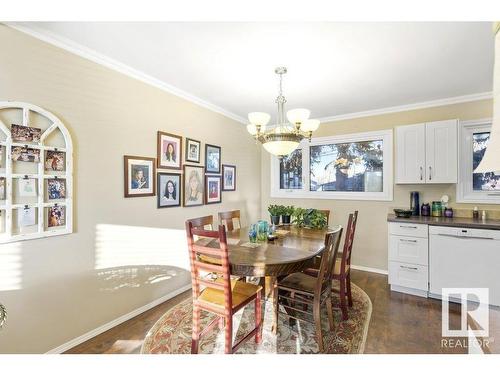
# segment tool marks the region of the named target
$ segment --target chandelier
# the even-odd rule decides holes
[[[287,73],[287,67],[279,67],[275,69],[275,73],[279,75],[279,94],[275,101],[278,107],[277,116],[277,124],[266,131],[266,126],[270,119],[270,115],[263,112],[253,112],[248,114],[249,123],[247,127],[248,132],[258,141],[262,143],[264,148],[270,153],[277,156],[283,156],[292,153],[303,139],[307,139],[311,140],[312,133],[319,128],[320,120],[309,119],[310,113],[308,109],[301,108],[289,110],[286,114],[289,123],[285,122],[284,107],[286,100],[282,92],[282,82],[283,74]]]

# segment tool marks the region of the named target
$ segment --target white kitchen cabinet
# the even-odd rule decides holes
[[[396,183],[401,184],[414,184],[453,183],[457,183],[458,159],[458,120],[446,120],[405,126],[396,127]]]

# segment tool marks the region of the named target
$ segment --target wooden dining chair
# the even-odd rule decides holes
[[[346,302],[347,297],[349,307],[353,306],[351,287],[351,276],[350,278],[352,248],[356,227],[358,215],[358,210],[353,212],[349,216],[344,242],[344,244],[342,252],[336,260],[333,276],[333,280],[339,280],[340,286],[339,295],[340,293],[340,302],[343,320],[348,320],[348,310]]]
[[[255,342],[260,344],[262,336],[261,328],[262,324],[261,295],[262,287],[236,280],[231,280],[226,232],[224,226],[220,225],[217,231],[210,231],[203,229],[194,229],[192,222],[186,221],[186,230],[191,267],[193,302],[193,323],[191,353],[198,353],[199,342],[201,338],[218,324],[220,328],[224,324],[225,334],[225,353],[234,353],[238,347],[251,337],[255,335]],[[254,302],[255,312],[255,328],[233,345],[233,315],[253,301]],[[218,240],[219,248],[197,245],[194,240],[194,235]],[[216,318],[209,323],[204,329],[200,330],[201,309],[215,314]],[[223,276],[214,280],[207,280],[200,275],[203,271],[216,273]],[[220,264],[204,262],[202,256],[206,256],[219,259]]]
[[[194,229],[206,229],[213,230],[213,216],[209,215],[211,216],[197,217],[199,218],[188,219],[187,221],[192,223]]]
[[[335,230],[327,233],[325,237],[325,247],[321,257],[318,276],[311,276],[301,272],[294,273],[287,276],[283,279],[276,282],[274,293],[275,322],[278,324],[279,313],[286,315],[288,318],[311,323],[315,325],[316,336],[320,352],[324,351],[323,337],[322,333],[320,311],[322,305],[326,304],[330,330],[334,330],[333,312],[332,308],[331,275],[339,245],[342,232],[342,227],[338,226]],[[304,307],[312,305],[312,312]],[[280,306],[284,308],[286,312],[280,312]],[[302,310],[298,308],[297,304],[302,305]],[[312,320],[307,319],[312,315]]]
[[[317,210],[322,213],[326,216],[327,221],[326,223],[328,226],[329,222],[330,210]]]
[[[345,237],[343,249],[342,253],[337,254],[336,260],[334,266],[333,272],[331,274],[332,280],[339,280],[340,287],[339,291],[340,297],[340,306],[342,313],[342,320],[348,320],[348,306],[352,307],[353,304],[352,299],[350,272],[350,268],[352,249],[358,214],[358,211],[353,212],[349,216]],[[309,275],[314,276],[318,275],[320,269],[314,268],[308,268],[303,272]]]
[[[240,210],[232,210],[234,211],[220,212],[218,213],[219,221],[219,223],[225,225],[227,231],[232,231],[235,229],[234,224],[235,220],[237,222],[238,226],[238,228],[241,228],[240,214]]]

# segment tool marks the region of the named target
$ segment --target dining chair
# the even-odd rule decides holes
[[[328,225],[329,222],[330,210],[317,210],[322,213],[326,216],[327,221],[326,224]]]
[[[197,217],[199,218],[188,219],[187,221],[192,223],[194,229],[206,229],[213,230],[213,216],[209,215],[211,216]]]
[[[222,224],[226,226],[226,230],[228,231],[232,231],[235,229],[234,225],[234,221],[236,221],[238,225],[238,228],[241,228],[240,214],[240,210],[232,210],[234,211],[220,212],[218,214],[220,224]]]
[[[220,328],[224,325],[225,333],[225,353],[234,353],[238,347],[251,337],[255,335],[255,342],[260,344],[262,337],[261,329],[262,325],[261,294],[263,287],[235,280],[231,280],[227,240],[224,225],[219,225],[218,231],[212,231],[194,228],[192,221],[186,221],[186,231],[191,267],[192,290],[193,296],[193,323],[191,353],[198,353],[200,339],[218,324]],[[255,328],[233,345],[233,315],[253,301],[254,302],[255,314]],[[217,316],[204,329],[200,330],[201,310],[211,312]],[[194,236],[198,236],[218,240],[218,248],[199,245],[194,241]],[[203,271],[216,273],[222,276],[214,280],[204,279],[201,274]],[[219,264],[205,262],[201,256],[206,256],[219,259]]]
[[[332,280],[339,280],[340,287],[339,291],[340,297],[340,305],[342,313],[342,320],[348,320],[348,308],[353,306],[351,287],[350,270],[352,248],[355,232],[358,214],[358,210],[349,215],[342,253],[337,254],[338,258],[336,258],[333,271],[331,274]],[[309,275],[314,276],[318,275],[320,269],[314,268],[308,268],[303,272]],[[332,286],[332,291],[335,291]]]
[[[279,313],[283,314],[290,319],[311,323],[315,325],[316,336],[320,352],[324,352],[323,338],[321,324],[321,308],[325,303],[327,310],[330,330],[334,330],[333,312],[332,307],[331,274],[338,249],[343,228],[339,225],[335,230],[328,232],[325,236],[325,247],[322,253],[321,258],[318,275],[314,276],[308,275],[302,272],[297,272],[289,275],[275,283],[274,296],[275,322],[278,324]],[[311,305],[313,308],[312,313],[304,307]],[[297,308],[297,304],[302,304],[302,309]],[[285,312],[280,312],[280,307],[284,308]],[[312,320],[307,320],[312,316]]]

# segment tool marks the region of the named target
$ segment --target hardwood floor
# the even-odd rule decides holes
[[[364,353],[467,353],[467,349],[460,345],[454,348],[442,347],[441,324],[441,302],[437,300],[418,297],[390,291],[387,281],[387,276],[374,273],[352,270],[352,281],[364,290],[369,296],[373,305],[372,315]],[[113,328],[94,338],[77,346],[66,352],[74,354],[83,353],[93,354],[106,353],[139,353],[144,338],[151,327],[166,311],[179,302],[191,296],[191,291],[187,291],[172,299],[118,326]],[[500,311],[496,309],[490,309],[490,337],[500,337]],[[451,304],[453,311],[450,315],[450,326],[457,326],[460,320],[458,305]],[[490,350],[495,353],[500,353],[500,344],[492,340]]]

